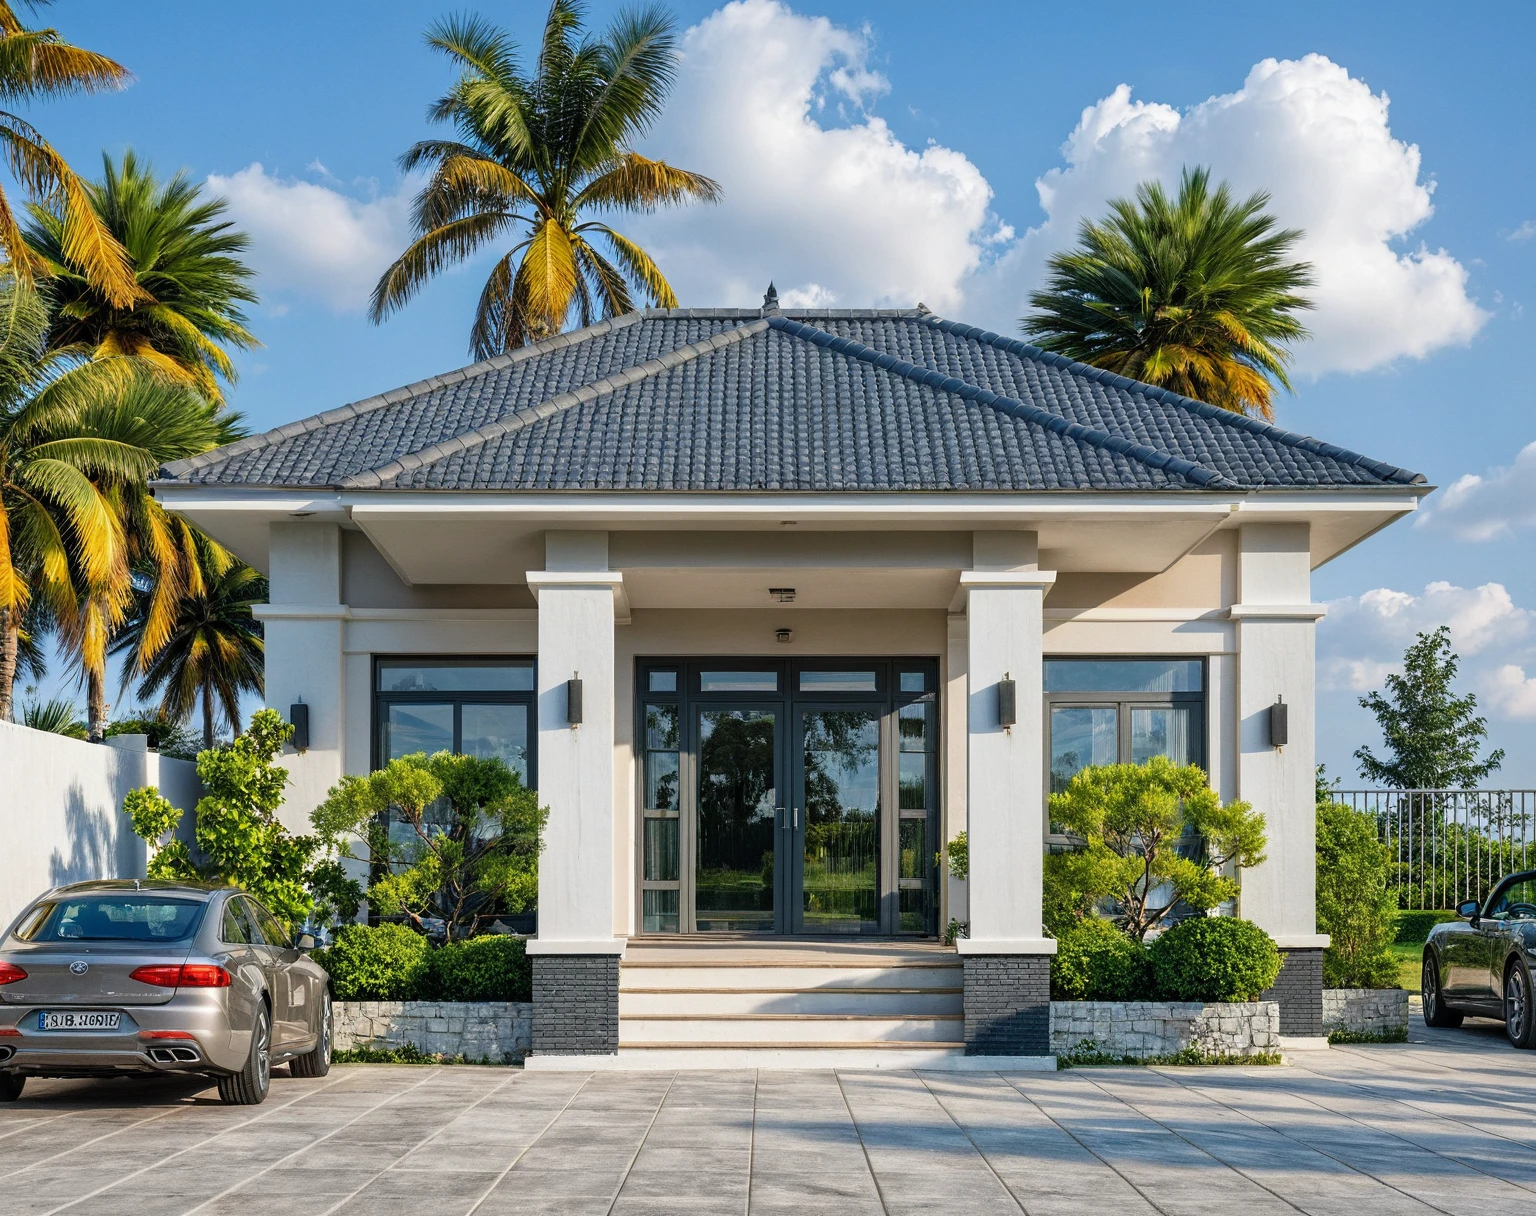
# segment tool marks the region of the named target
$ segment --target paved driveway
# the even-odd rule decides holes
[[[1532,1211],[1536,1198],[1536,1055],[1507,1049],[1493,1023],[1458,1032],[1414,1032],[1421,1041],[1407,1046],[1333,1049],[1286,1068],[1098,1069],[1046,1074],[779,1073],[555,1074],[482,1067],[338,1067],[324,1080],[275,1079],[271,1098],[261,1108],[225,1108],[196,1084],[164,1082],[29,1082],[26,1101],[0,1108],[0,1210],[10,1216],[258,1213],[262,1216],[505,1216],[541,1213],[1148,1213],[1496,1213]]]

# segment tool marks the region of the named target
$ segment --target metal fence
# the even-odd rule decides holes
[[[1380,835],[1391,851],[1400,908],[1435,909],[1453,908],[1464,899],[1483,898],[1505,873],[1536,868],[1536,790],[1336,790],[1331,798],[1376,817]]]

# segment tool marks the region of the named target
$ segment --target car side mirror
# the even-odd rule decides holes
[[[1458,905],[1457,913],[1460,917],[1476,922],[1479,918],[1480,906],[1478,900],[1467,900]]]
[[[310,933],[300,934],[295,943],[296,948],[301,951],[312,951],[316,946],[315,939]]]

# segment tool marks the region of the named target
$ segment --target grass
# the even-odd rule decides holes
[[[1332,1031],[1328,1036],[1328,1042],[1333,1045],[1390,1044],[1404,1043],[1408,1041],[1408,1033],[1406,1027],[1392,1030],[1380,1032],[1361,1032],[1339,1029]]]
[[[1109,1066],[1224,1066],[1279,1065],[1283,1063],[1281,1053],[1272,1051],[1259,1052],[1249,1055],[1219,1054],[1206,1054],[1193,1047],[1172,1054],[1138,1057],[1114,1054],[1100,1050],[1092,1039],[1084,1039],[1074,1051],[1057,1056],[1058,1069]]]
[[[1399,966],[1398,985],[1412,993],[1421,991],[1423,944],[1397,943],[1388,947]]]
[[[505,1062],[483,1057],[477,1060],[461,1055],[452,1056],[424,1053],[412,1043],[396,1048],[383,1049],[361,1046],[333,1052],[332,1062],[339,1064],[396,1064],[419,1065],[472,1065],[495,1066]]]

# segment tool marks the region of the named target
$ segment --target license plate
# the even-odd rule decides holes
[[[117,1012],[97,1011],[60,1011],[56,1012],[39,1012],[38,1017],[38,1029],[44,1031],[116,1031],[119,1027],[121,1014]]]

